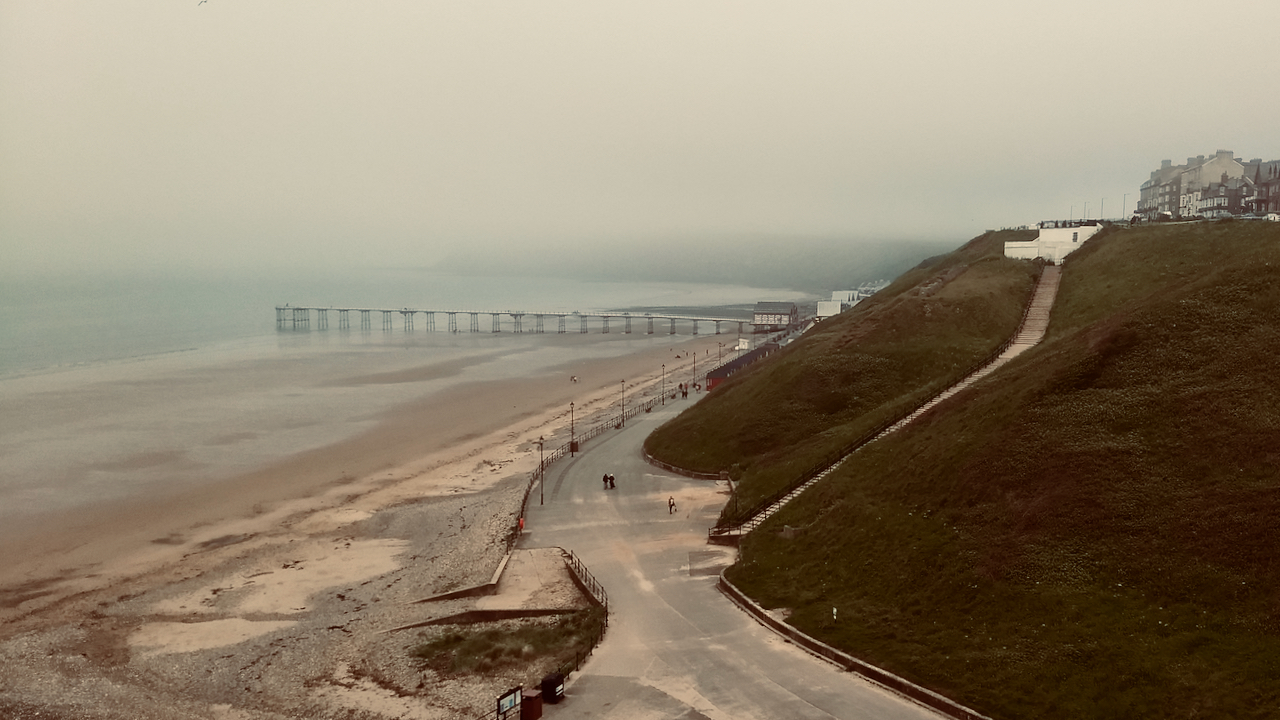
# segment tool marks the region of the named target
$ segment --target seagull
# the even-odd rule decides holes
[[[208,1],[206,0],[200,0],[200,3],[199,1],[198,6],[201,4],[203,4]]]

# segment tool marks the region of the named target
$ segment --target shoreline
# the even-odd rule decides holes
[[[537,437],[541,434],[557,445],[568,441],[569,401],[576,402],[575,423],[585,430],[618,401],[615,377],[640,377],[642,385],[656,383],[665,360],[669,377],[691,366],[688,349],[715,349],[714,335],[672,343],[684,357],[676,361],[666,346],[624,355],[571,362],[528,377],[470,382],[406,401],[381,413],[373,428],[337,442],[297,454],[237,476],[151,498],[133,498],[18,520],[0,535],[0,555],[8,559],[0,569],[0,628],[69,596],[98,589],[176,561],[222,538],[266,535],[300,523],[313,528],[369,514],[409,498],[478,492],[515,473],[530,472],[537,466]],[[316,525],[319,513],[332,519]],[[569,382],[570,374],[583,379],[578,383]]]
[[[421,627],[424,621],[474,609],[478,601],[466,598],[421,604],[414,601],[488,581],[503,558],[538,456],[539,436],[554,447],[569,440],[569,401],[575,402],[575,423],[583,432],[617,412],[620,377],[638,378],[626,397],[653,397],[665,363],[668,379],[692,369],[691,350],[716,352],[716,336],[703,336],[616,356],[590,358],[545,368],[527,377],[471,382],[412,399],[381,412],[371,430],[195,490],[78,512],[0,549],[0,662],[7,670],[0,688],[0,715],[35,718],[275,720],[285,717],[409,717],[430,720],[476,716],[508,687],[536,682],[534,666],[455,676],[426,668],[409,653],[414,646],[448,631],[448,625]],[[541,570],[507,601],[527,607],[575,607],[584,602],[572,582]],[[503,629],[547,620],[500,620]]]

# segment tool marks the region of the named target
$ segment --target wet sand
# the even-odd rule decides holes
[[[628,403],[656,393],[663,363],[669,380],[691,370],[690,349],[715,353],[716,339],[706,336],[677,343],[678,360],[665,343],[630,355],[574,361],[530,377],[471,382],[409,400],[380,413],[370,427],[353,436],[225,480],[150,498],[115,501],[9,525],[0,540],[0,658],[10,675],[0,686],[0,709],[14,716],[267,718],[301,711],[311,717],[340,716],[347,708],[406,717],[450,717],[489,702],[494,687],[529,679],[503,676],[462,683],[430,677],[406,657],[412,638],[382,631],[460,608],[457,604],[427,609],[412,600],[487,581],[501,560],[530,473],[537,465],[539,435],[551,449],[568,441],[570,400],[579,432],[616,413],[621,378],[628,378]],[[365,377],[362,382],[408,382],[441,370],[426,368]]]
[[[536,444],[526,444],[543,434],[549,450],[569,440],[569,402],[575,401],[575,423],[580,430],[589,427],[600,413],[617,412],[620,378],[629,377],[628,388],[658,381],[663,363],[670,379],[690,369],[689,350],[716,348],[714,339],[672,340],[684,359],[676,359],[666,346],[624,356],[580,361],[531,377],[467,383],[411,400],[383,412],[372,429],[318,449],[303,452],[230,479],[169,493],[155,492],[150,497],[104,502],[90,507],[6,521],[0,539],[0,620],[14,611],[25,591],[48,593],[60,584],[77,591],[105,583],[146,565],[176,558],[205,542],[226,535],[263,532],[290,516],[338,506],[351,498],[379,491],[393,499],[409,494],[455,493],[484,489],[517,462],[523,469],[531,459],[536,464]],[[439,475],[450,464],[490,462],[494,472],[457,483]],[[441,367],[397,371],[393,377],[359,377],[358,382],[400,382],[441,375]],[[530,435],[519,452],[509,446],[512,440]]]

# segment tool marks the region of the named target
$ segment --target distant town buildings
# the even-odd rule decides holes
[[[887,286],[890,282],[882,279],[872,282],[866,282],[852,290],[832,291],[830,301],[819,301],[817,305],[817,319],[821,320],[843,312]]]
[[[799,323],[799,307],[794,303],[761,301],[756,304],[752,321],[756,332],[766,332],[786,329]]]
[[[1142,184],[1136,214],[1146,220],[1212,218],[1245,214],[1264,214],[1280,212],[1280,160],[1264,161],[1258,158],[1243,162],[1235,158],[1232,150],[1218,150],[1213,156],[1188,157],[1185,164],[1173,165],[1171,160],[1162,161],[1161,167],[1151,172],[1150,178]]]
[[[778,343],[768,342],[727,362],[707,373],[706,378],[707,390],[710,391],[733,374],[776,351],[781,347]]]
[[[816,316],[818,320],[822,320],[840,313],[848,306],[844,303],[834,300],[832,301],[819,301],[817,304]]]

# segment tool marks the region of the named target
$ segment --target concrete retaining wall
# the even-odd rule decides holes
[[[656,459],[650,455],[647,451],[642,450],[642,456],[647,463],[671,473],[694,479],[705,480],[720,480],[720,473],[706,473],[687,470]]]
[[[479,585],[440,594],[417,600],[410,601],[409,604],[414,604],[468,597],[474,597],[492,595],[496,593],[498,584],[507,564],[511,558],[513,551],[509,551],[500,562],[489,582]]]
[[[722,572],[719,578],[719,587],[732,601],[767,627],[813,653],[825,658],[849,671],[854,672],[878,684],[952,718],[959,720],[992,720],[947,698],[893,674],[864,662],[807,635],[795,628],[774,618],[727,580]]]

